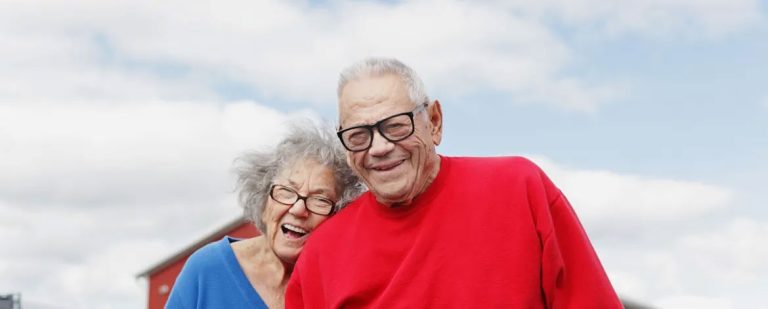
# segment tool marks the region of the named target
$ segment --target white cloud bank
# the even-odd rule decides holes
[[[571,1],[551,0],[547,1],[466,2],[462,1],[406,1],[397,3],[332,1],[325,6],[296,2],[268,1],[238,1],[215,5],[199,2],[177,1],[133,1],[125,4],[90,1],[69,2],[45,1],[6,3],[0,14],[0,58],[6,60],[0,69],[9,73],[0,75],[0,100],[96,97],[117,100],[144,98],[184,99],[217,98],[216,84],[227,80],[254,89],[264,97],[324,104],[333,103],[335,78],[339,69],[353,60],[369,55],[396,56],[413,65],[425,78],[431,89],[444,95],[494,91],[511,95],[512,101],[549,103],[579,110],[594,110],[624,92],[622,85],[598,84],[568,75],[567,70],[574,56],[571,48],[551,24],[565,23],[575,31],[594,32],[594,27],[605,33],[661,34],[672,37],[687,29],[696,29],[695,36],[702,37],[739,31],[759,20],[759,2],[750,0],[668,1],[607,1],[589,0]]]
[[[532,1],[520,0],[516,1],[489,1],[536,16],[555,19],[571,26],[580,27],[614,36],[623,35],[636,35],[668,38],[683,35],[694,37],[715,38],[743,30],[760,22],[764,18],[761,14],[761,2],[757,0],[739,0],[733,1],[711,0],[704,1],[688,0],[578,0],[554,0]]]
[[[725,208],[731,201],[733,193],[728,189],[696,182],[651,178],[632,175],[623,175],[609,171],[571,169],[558,166],[546,159],[534,158],[550,175],[566,194],[573,205],[577,205],[581,214],[588,220],[597,222],[608,221],[618,218],[632,218],[636,220],[651,220],[658,221],[683,219],[692,216],[712,213]]]
[[[237,216],[240,212],[232,195],[234,176],[229,172],[233,158],[248,150],[261,148],[274,144],[284,132],[286,119],[296,116],[318,118],[308,111],[285,114],[253,102],[237,102],[226,104],[153,102],[118,105],[85,103],[53,104],[24,104],[0,106],[0,143],[4,146],[0,169],[0,243],[12,250],[0,250],[0,292],[22,291],[25,303],[29,302],[45,308],[135,308],[141,306],[145,292],[134,278],[137,273],[204,233]]]
[[[617,291],[629,299],[660,308],[735,308],[754,307],[757,300],[756,291],[768,286],[768,252],[763,235],[768,235],[768,225],[758,220],[744,217],[736,211],[734,193],[728,188],[695,182],[628,175],[607,171],[578,169],[565,167],[545,158],[533,157],[534,161],[542,167],[567,196],[580,217]]]
[[[284,129],[285,115],[264,106],[245,102],[223,105],[216,104],[148,102],[115,106],[108,104],[59,104],[41,105],[31,104],[0,106],[0,139],[7,147],[0,167],[4,172],[0,177],[2,195],[17,202],[47,204],[54,201],[81,205],[97,204],[117,199],[131,202],[162,201],[186,194],[193,194],[190,199],[211,195],[213,190],[223,190],[218,185],[221,172],[226,170],[235,153],[245,145],[256,147],[275,141]],[[197,191],[187,192],[190,187],[197,187]]]

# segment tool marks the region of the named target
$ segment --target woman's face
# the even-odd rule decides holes
[[[300,199],[292,205],[285,205],[277,202],[268,196],[262,219],[266,227],[265,236],[276,255],[284,262],[294,265],[309,235],[320,223],[328,218],[308,211],[304,200]],[[275,178],[274,184],[285,186],[292,189],[302,196],[309,197],[321,197],[335,202],[339,200],[332,169],[311,159],[299,159],[298,161],[282,170]]]

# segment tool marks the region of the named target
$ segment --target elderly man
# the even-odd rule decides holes
[[[297,263],[286,292],[286,307],[294,308],[622,308],[620,303],[585,233],[568,201],[541,170],[528,160],[518,157],[479,158],[440,156],[435,149],[442,139],[442,110],[439,102],[428,99],[421,81],[414,71],[397,60],[373,58],[360,61],[342,72],[338,87],[339,123],[338,135],[347,152],[347,162],[371,189],[314,232]]]

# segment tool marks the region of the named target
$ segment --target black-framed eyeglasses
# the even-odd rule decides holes
[[[306,209],[311,212],[323,216],[327,216],[333,213],[335,209],[335,202],[327,198],[319,196],[303,196],[301,195],[293,189],[289,187],[277,184],[273,184],[270,189],[270,197],[275,201],[281,204],[290,206],[294,205],[297,201],[302,200],[304,201]]]
[[[337,135],[346,149],[353,152],[365,151],[371,147],[373,139],[373,129],[376,128],[382,137],[391,142],[399,142],[411,136],[414,132],[414,125],[413,116],[427,107],[428,103],[424,102],[411,111],[393,115],[383,119],[371,125],[362,125],[338,130]]]

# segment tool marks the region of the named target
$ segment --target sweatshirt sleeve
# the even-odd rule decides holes
[[[531,197],[533,202],[537,200],[541,201],[541,207],[537,212],[537,222],[542,244],[542,287],[548,308],[623,308],[621,303],[612,286],[585,231],[570,204],[560,190],[555,187],[543,172],[540,173],[543,190],[533,189],[533,195],[538,195],[538,198]]]

